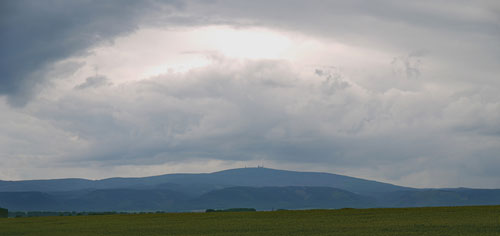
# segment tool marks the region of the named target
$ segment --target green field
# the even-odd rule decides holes
[[[383,235],[462,235],[466,236],[481,235],[500,235],[500,206],[476,206],[472,207],[445,207],[423,208],[318,210],[255,212],[178,213],[119,215],[73,216],[65,216],[0,219],[0,236],[17,235],[115,235],[119,236],[130,235],[354,235],[368,235],[372,236]]]

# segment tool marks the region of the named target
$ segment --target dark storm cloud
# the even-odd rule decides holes
[[[0,60],[0,70],[2,74],[0,78],[0,95],[7,95],[11,105],[23,105],[29,100],[35,87],[43,82],[46,78],[45,70],[53,63],[71,56],[86,53],[88,48],[102,42],[110,42],[114,37],[128,33],[136,29],[141,21],[155,13],[157,5],[164,7],[162,14],[168,14],[169,10],[166,6],[174,1],[161,1],[161,5],[155,1],[139,1],[89,0],[67,1],[47,0],[43,1],[31,0],[8,0],[0,2],[2,11],[0,25],[0,31],[2,35],[0,42],[2,56]]]

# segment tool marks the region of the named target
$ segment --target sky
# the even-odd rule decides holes
[[[4,0],[0,4],[0,180],[46,179],[75,177],[93,179],[121,176],[148,176],[179,172],[194,173],[261,165],[270,168],[334,173],[414,187],[455,187],[500,188],[500,35],[500,2],[496,0],[452,1],[348,0],[344,1],[254,0],[146,0],[142,1],[124,0]]]

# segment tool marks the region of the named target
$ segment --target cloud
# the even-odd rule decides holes
[[[110,43],[115,37],[132,32],[139,27],[140,23],[146,20],[148,16],[154,15],[158,9],[156,1],[96,1],[90,0],[65,2],[49,0],[44,1],[22,0],[20,1],[2,1],[2,19],[0,25],[0,30],[3,36],[0,40],[0,45],[3,57],[0,61],[0,70],[3,74],[0,78],[0,95],[6,95],[10,104],[16,106],[23,106],[30,100],[36,87],[41,85],[47,78],[46,72],[52,64],[72,56],[86,54],[89,48],[104,43]],[[173,1],[162,1],[162,14],[168,14],[170,5],[175,8],[178,4]]]
[[[393,72],[399,76],[404,76],[408,79],[418,79],[420,76],[422,72],[422,62],[421,58],[423,54],[424,53],[416,51],[418,52],[412,52],[407,55],[408,56],[397,57],[393,58],[391,64],[393,67]]]
[[[452,2],[417,2],[382,0],[378,1],[358,1],[251,1],[218,1],[219,4],[207,3],[193,10],[208,17],[215,16],[225,19],[237,20],[279,29],[286,29],[320,37],[331,42],[336,42],[384,51],[390,54],[400,56],[419,50],[428,52],[429,57],[425,59],[435,65],[441,65],[433,68],[436,73],[440,73],[439,79],[466,82],[472,77],[480,77],[483,82],[492,83],[498,70],[494,62],[499,61],[500,46],[497,42],[500,35],[498,14],[500,6],[496,1],[472,2],[468,1]],[[467,67],[469,70],[457,70],[456,67]],[[413,70],[409,70],[413,77],[417,73]]]
[[[81,90],[89,88],[97,88],[103,86],[110,85],[112,84],[108,78],[104,76],[100,75],[97,75],[93,76],[86,78],[85,82],[74,87],[74,89],[79,90]]]
[[[430,51],[439,61],[454,61],[458,63],[467,63],[469,67],[468,73],[457,73],[457,78],[466,80],[469,76],[491,70],[496,67],[500,48],[496,42],[500,36],[498,15],[499,7],[496,1],[449,3],[417,3],[386,1],[336,1],[332,2],[316,1],[303,2],[299,1],[173,1],[98,1],[88,0],[75,2],[39,1],[2,1],[2,21],[0,28],[3,34],[0,45],[3,56],[0,62],[0,70],[4,73],[0,80],[0,94],[6,95],[10,104],[16,106],[23,106],[35,95],[44,81],[52,79],[46,74],[52,64],[72,56],[89,53],[89,49],[98,45],[111,42],[114,38],[133,32],[140,27],[151,26],[163,27],[220,24],[239,26],[248,26],[257,25],[281,29],[287,29],[364,47],[374,47],[401,55],[419,49]],[[403,68],[406,74],[412,77],[418,76],[420,70],[412,65]],[[400,57],[399,63],[406,64]],[[492,77],[495,73],[484,76]],[[448,69],[441,73],[449,73]]]

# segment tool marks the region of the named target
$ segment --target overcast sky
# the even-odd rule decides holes
[[[328,172],[417,187],[477,187],[500,188],[500,32],[500,1],[403,1],[397,0],[295,1],[275,0],[145,1],[81,0],[75,1],[29,0],[5,0],[0,2],[0,179],[7,180],[79,177],[94,179],[118,176],[147,176],[179,172],[209,172],[238,167],[264,165],[271,168]]]

